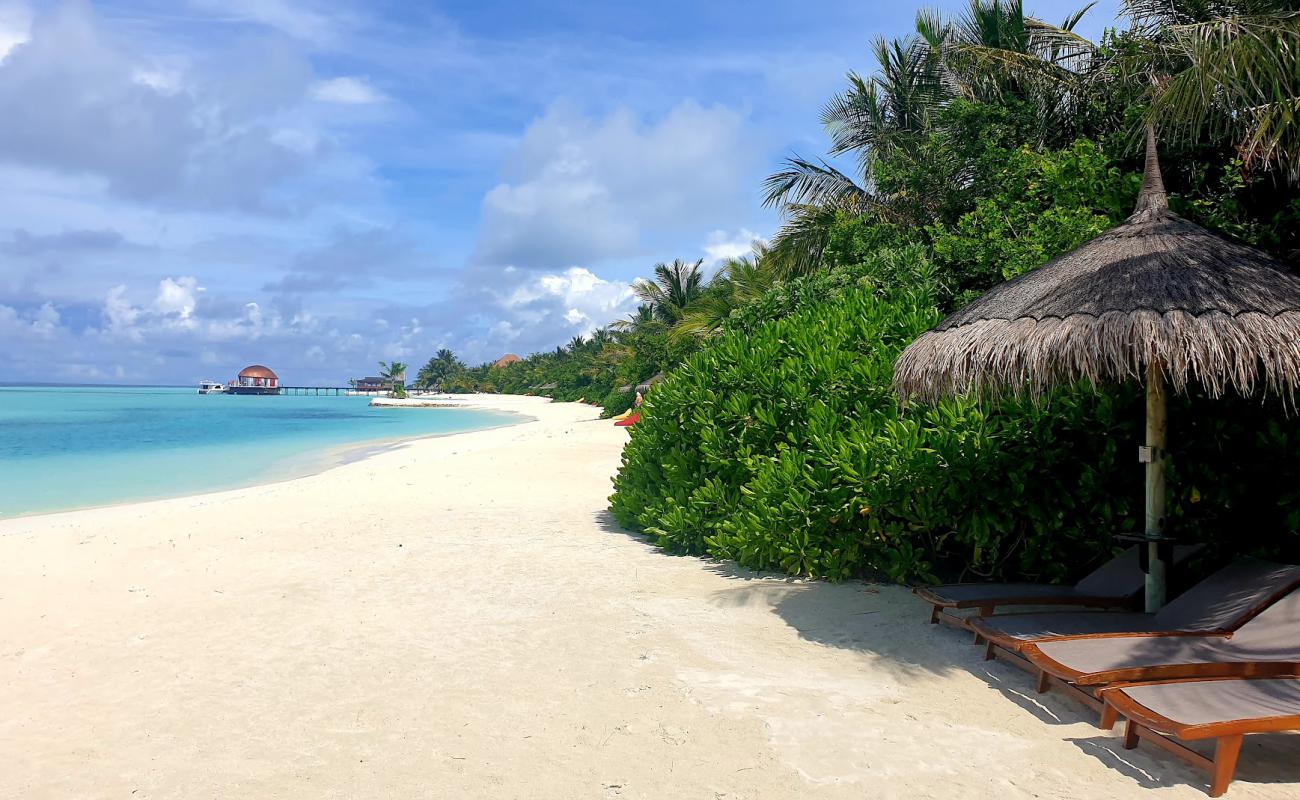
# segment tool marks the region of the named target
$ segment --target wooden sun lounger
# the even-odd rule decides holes
[[[1211,777],[1208,793],[1212,797],[1222,796],[1233,779],[1244,735],[1300,730],[1300,677],[1300,664],[1290,664],[1293,677],[1258,678],[1124,684],[1102,689],[1102,697],[1109,715],[1122,715],[1126,720],[1123,745],[1127,749],[1134,749],[1140,740],[1145,740],[1208,772]],[[1214,755],[1207,758],[1184,743],[1214,739]]]
[[[1109,730],[1115,719],[1102,707],[1098,687],[1124,682],[1229,677],[1255,677],[1289,674],[1289,662],[1300,662],[1300,588],[1292,587],[1288,594],[1271,603],[1232,632],[1207,634],[1159,633],[1067,637],[1023,644],[1019,653],[1031,671],[1037,671],[1039,692],[1055,687],[1101,713],[1100,726]]]
[[[1300,662],[1300,589],[1293,588],[1289,593],[1272,603],[1230,633],[1187,636],[1168,635],[1078,637],[1029,643],[1020,651],[1035,667],[1056,679],[1082,686],[1098,686],[1112,683],[1223,676],[1239,677],[1259,674],[1274,662]]]
[[[1139,552],[1136,545],[1107,562],[1073,586],[1035,583],[964,583],[914,588],[914,593],[931,605],[930,623],[935,624],[942,622],[963,628],[969,628],[969,618],[952,612],[960,610],[974,610],[978,617],[990,616],[998,607],[1031,605],[1081,607],[1101,609],[1132,607],[1144,585],[1144,575],[1139,564]],[[1199,545],[1175,547],[1175,561],[1181,561],[1200,549]]]
[[[1001,615],[972,620],[969,627],[987,642],[986,659],[1011,656],[1010,662],[1034,672],[1038,671],[1021,654],[1030,645],[1050,641],[1152,633],[1171,635],[1224,634],[1235,630],[1300,585],[1300,566],[1278,564],[1251,558],[1241,558],[1203,580],[1154,614],[1131,612],[1051,612]]]

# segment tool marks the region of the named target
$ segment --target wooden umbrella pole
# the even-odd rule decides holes
[[[1146,579],[1145,604],[1146,612],[1155,612],[1165,605],[1167,594],[1167,565],[1161,555],[1160,540],[1164,533],[1166,509],[1166,428],[1167,400],[1163,375],[1158,364],[1153,361],[1147,369],[1146,418],[1146,447],[1142,455],[1145,462],[1145,534],[1148,539],[1149,567]]]

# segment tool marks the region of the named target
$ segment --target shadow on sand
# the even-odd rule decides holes
[[[1025,712],[1049,726],[1097,724],[1096,713],[1057,693],[1036,694],[1030,675],[1003,662],[983,660],[984,647],[975,647],[970,633],[928,623],[928,608],[904,587],[855,581],[838,584],[798,579],[740,568],[733,563],[665,553],[647,536],[622,529],[606,510],[596,515],[596,524],[603,530],[639,541],[647,550],[665,558],[689,558],[733,584],[713,594],[709,601],[724,607],[766,606],[806,641],[859,653],[899,678],[953,675],[962,671],[976,677]],[[1079,750],[1145,787],[1206,786],[1207,780],[1200,772],[1145,745],[1134,751],[1124,750],[1117,732],[1096,731],[1096,736],[1068,738]],[[1288,783],[1300,781],[1300,759],[1296,758],[1300,735],[1280,734],[1247,737],[1236,779],[1244,783]]]

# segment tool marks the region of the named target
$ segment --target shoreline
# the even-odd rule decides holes
[[[1149,747],[1126,752],[1118,735],[1097,730],[1094,716],[1055,692],[1039,696],[1018,668],[984,658],[965,633],[927,624],[925,606],[901,586],[799,580],[737,568],[735,564],[667,554],[612,522],[607,500],[628,434],[585,405],[541,401],[529,423],[412,441],[309,477],[225,492],[0,521],[0,757],[0,797],[272,797],[296,800],[429,797],[756,800],[957,797],[975,800],[1028,800],[1045,796],[1148,800],[1154,791],[1171,800],[1203,798],[1201,774]],[[1286,736],[1249,739],[1234,797],[1278,800],[1295,794]]]
[[[521,412],[508,402],[496,405],[475,398],[491,398],[495,395],[459,395],[467,401],[460,405],[440,407],[488,411],[511,415],[517,418],[500,424],[463,430],[383,438],[340,444],[327,445],[283,458],[263,473],[235,483],[198,491],[182,490],[174,495],[170,493],[146,497],[135,497],[112,502],[26,512],[10,515],[0,515],[0,526],[5,522],[60,514],[107,509],[133,505],[211,496],[311,477],[418,441],[470,434],[536,422],[536,417]],[[143,387],[148,388],[175,388],[171,387]],[[5,534],[0,527],[0,537]],[[507,398],[516,396],[500,395]]]

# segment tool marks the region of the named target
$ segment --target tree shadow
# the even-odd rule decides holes
[[[904,587],[856,581],[835,584],[746,569],[733,563],[694,556],[676,556],[656,547],[652,537],[622,529],[606,510],[595,516],[601,530],[629,537],[662,558],[691,558],[707,571],[726,579],[730,585],[713,593],[709,601],[721,607],[766,607],[805,640],[821,646],[855,651],[900,679],[925,675],[942,676],[965,671],[986,683],[1008,700],[1048,726],[1097,724],[1096,712],[1055,691],[1037,694],[1029,674],[1001,661],[984,661],[984,648],[973,646],[972,633],[942,625],[928,625],[929,608]],[[1200,771],[1143,743],[1136,751],[1125,751],[1117,733],[1097,731],[1097,736],[1067,739],[1082,751],[1146,788],[1200,787],[1207,782]],[[1300,759],[1294,758],[1300,734],[1271,734],[1246,737],[1238,770],[1238,780],[1245,783],[1300,783]]]
[[[1100,733],[1096,736],[1068,740],[1085,753],[1130,778],[1144,788],[1162,788],[1180,786],[1203,788],[1208,784],[1208,776],[1202,771],[1159,751],[1151,744],[1142,741],[1136,750],[1124,750],[1119,736]],[[1287,784],[1300,783],[1300,761],[1295,756],[1300,740],[1300,734],[1292,733],[1250,735],[1244,740],[1235,780],[1240,783],[1269,784]],[[1212,757],[1214,746],[1212,741],[1186,743],[1203,756]]]

